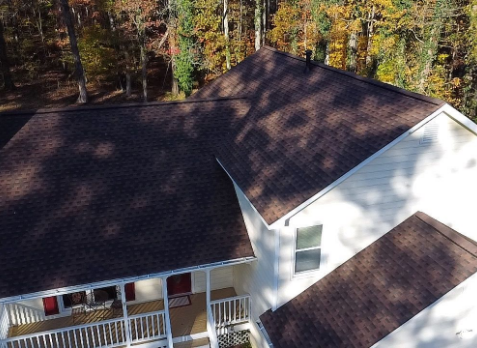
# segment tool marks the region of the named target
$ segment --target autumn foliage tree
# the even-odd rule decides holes
[[[71,84],[80,89],[80,102],[86,94],[86,88],[120,89],[128,99],[140,97],[146,102],[152,89],[148,82],[167,96],[169,91],[176,98],[185,97],[205,83],[224,73],[266,43],[287,52],[303,56],[305,49],[312,50],[314,59],[339,69],[347,70],[410,90],[447,100],[470,117],[477,118],[477,0],[469,0],[262,0],[0,0],[0,40],[1,84],[5,89],[32,84],[41,85],[45,75],[59,76],[47,85],[47,91]]]

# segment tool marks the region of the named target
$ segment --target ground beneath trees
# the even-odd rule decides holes
[[[0,112],[22,110],[33,110],[45,108],[54,108],[70,106],[74,106],[78,95],[77,83],[60,70],[56,71],[50,71],[42,75],[40,79],[28,84],[17,84],[17,88],[12,91],[0,90]],[[133,83],[132,88],[132,94],[129,98],[120,90],[119,77],[117,83],[106,83],[100,84],[96,82],[92,82],[88,83],[89,105],[113,104],[142,102],[142,86],[138,83]],[[149,65],[148,74],[148,101],[163,101],[167,96],[167,92],[171,90],[171,80],[170,71],[167,71],[167,65],[159,61],[151,61]]]

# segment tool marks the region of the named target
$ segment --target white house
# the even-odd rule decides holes
[[[254,347],[475,347],[477,307],[471,291],[476,288],[477,238],[472,211],[476,202],[477,126],[446,103],[311,62],[265,47],[184,102],[35,111],[0,115],[0,348],[120,347],[230,347],[249,338]]]

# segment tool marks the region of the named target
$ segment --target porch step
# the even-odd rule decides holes
[[[207,338],[200,338],[202,339],[197,339],[184,342],[176,343],[174,343],[173,347],[176,348],[210,348],[209,339]]]

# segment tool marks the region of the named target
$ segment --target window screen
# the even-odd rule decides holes
[[[321,254],[321,247],[322,225],[306,227],[297,229],[296,243],[295,272],[296,273],[319,269],[320,268]]]

